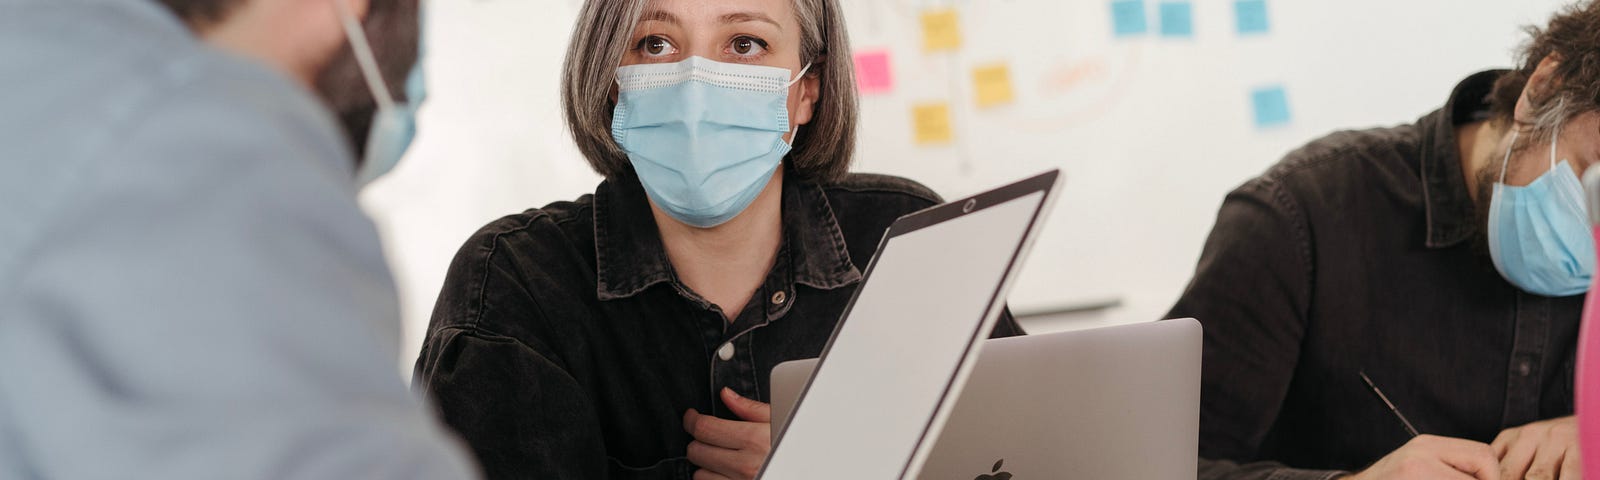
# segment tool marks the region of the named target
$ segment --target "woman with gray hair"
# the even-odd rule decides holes
[[[491,478],[740,479],[754,476],[769,450],[768,373],[778,362],[819,356],[885,230],[897,217],[941,202],[935,193],[907,179],[848,173],[855,141],[856,101],[848,40],[837,0],[589,0],[583,7],[567,53],[562,92],[568,125],[581,152],[604,179],[594,194],[505,217],[487,225],[465,243],[451,266],[417,364],[416,382],[438,402],[443,418],[465,438]],[[1008,313],[994,332],[997,337],[1022,334]]]

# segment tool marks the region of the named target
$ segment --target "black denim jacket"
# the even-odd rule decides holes
[[[898,217],[940,203],[935,193],[907,179],[857,174],[833,184],[787,181],[782,191],[783,242],[774,266],[747,306],[730,325],[716,307],[679,282],[665,253],[645,195],[636,178],[629,176],[602,183],[593,195],[502,218],[479,230],[460,250],[449,271],[416,366],[415,384],[434,398],[446,422],[466,439],[490,478],[580,479],[689,479],[696,468],[684,458],[690,439],[680,424],[687,408],[732,419],[716,394],[723,387],[769,403],[768,374],[780,362],[819,356],[887,227]],[[994,335],[1018,335],[1022,332],[1007,312]]]
[[[1573,361],[1583,296],[1548,298],[1520,291],[1499,276],[1486,252],[1477,208],[1467,189],[1455,131],[1461,124],[1487,119],[1486,98],[1499,71],[1475,74],[1459,83],[1446,106],[1411,124],[1391,128],[1338,132],[1303,147],[1226,197],[1191,283],[1169,315],[1198,318],[1204,326],[1201,456],[1226,461],[1201,463],[1202,479],[1322,479],[1367,466],[1410,440],[1402,426],[1357,374],[1363,369],[1422,433],[1490,442],[1502,429],[1573,413]]]

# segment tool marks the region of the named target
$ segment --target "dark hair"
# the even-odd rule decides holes
[[[235,7],[244,0],[157,0],[163,5],[170,9],[181,19],[192,28],[213,24],[223,20],[231,11]]]
[[[1532,133],[1540,137],[1551,134],[1556,125],[1582,113],[1600,111],[1600,1],[1586,0],[1566,7],[1554,15],[1544,27],[1530,26],[1525,29],[1530,37],[1517,53],[1519,68],[1500,77],[1495,84],[1489,98],[1495,121],[1515,121],[1515,108],[1531,76],[1542,60],[1553,55],[1561,61],[1554,71],[1550,88],[1537,92],[1530,92],[1529,100],[1535,120]]]
[[[402,102],[416,100],[407,98],[406,78],[418,58],[420,37],[419,0],[371,0],[361,25],[376,58],[381,76],[395,99]],[[347,41],[324,68],[315,80],[317,92],[337,116],[340,124],[350,140],[357,162],[361,162],[373,115],[377,109],[377,103],[365,82],[351,46]]]

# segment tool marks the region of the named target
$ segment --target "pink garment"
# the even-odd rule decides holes
[[[1596,322],[1600,314],[1600,307],[1596,304],[1600,299],[1600,295],[1595,295],[1597,284],[1591,284],[1590,294],[1586,300],[1580,330],[1577,357],[1575,409],[1579,425],[1579,442],[1583,459],[1583,472],[1600,472],[1600,329]],[[1593,231],[1597,245],[1600,245],[1600,227],[1595,227]],[[1600,275],[1595,280],[1600,283]]]

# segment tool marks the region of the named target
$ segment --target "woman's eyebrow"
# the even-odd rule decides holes
[[[782,26],[765,13],[757,12],[735,12],[722,15],[720,19],[723,24],[730,24],[748,22],[763,22],[768,23],[782,31]]]
[[[677,17],[670,12],[656,9],[647,10],[641,14],[639,21],[658,21],[668,23],[675,25],[680,25],[681,23]]]

